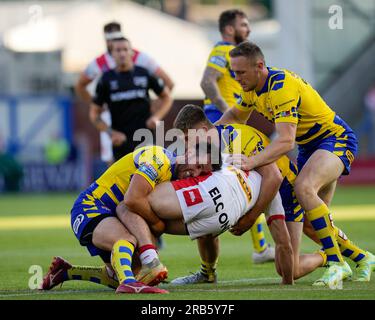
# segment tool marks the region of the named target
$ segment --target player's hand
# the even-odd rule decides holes
[[[227,157],[225,161],[226,163],[231,164],[240,169],[245,171],[249,171],[255,168],[255,165],[251,157],[248,157],[242,154],[232,154]]]
[[[150,228],[154,236],[157,237],[161,236],[164,233],[165,229],[165,223],[161,220],[158,221],[158,222],[150,226]]]
[[[127,138],[125,134],[121,132],[114,130],[112,130],[111,137],[112,142],[114,146],[119,146],[126,142]]]
[[[146,127],[151,130],[156,129],[157,125],[161,122],[160,121],[157,117],[153,116],[151,116],[146,122]]]
[[[251,228],[255,222],[256,219],[253,219],[252,215],[246,214],[240,218],[235,225],[231,227],[230,231],[233,235],[238,236],[240,236]]]

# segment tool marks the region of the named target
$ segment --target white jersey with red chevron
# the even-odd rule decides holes
[[[103,73],[116,67],[116,64],[112,56],[107,52],[106,52],[93,60],[86,68],[84,72],[87,78],[93,80],[98,77]],[[150,74],[154,74],[159,67],[155,60],[145,53],[137,50],[133,49],[134,54],[132,59],[134,64],[138,66],[142,67],[148,70]]]
[[[207,235],[211,235],[216,236],[224,232],[237,223],[238,220],[254,206],[259,196],[262,178],[256,171],[245,172],[231,166],[227,166],[216,172],[203,176],[175,181],[171,182],[176,192],[183,215],[187,230],[191,239],[195,239]],[[285,212],[283,208],[281,196],[278,192],[265,211],[267,222],[270,223],[275,219],[285,219]]]
[[[261,176],[254,171],[247,173],[230,166],[222,168],[221,170],[207,175],[194,178],[179,180],[172,182],[176,192],[188,231],[191,239],[195,239],[202,236],[210,234],[214,236],[226,231],[237,222],[239,218],[252,208],[257,200],[259,194],[261,182]]]

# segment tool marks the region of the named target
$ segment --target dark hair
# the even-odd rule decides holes
[[[262,51],[259,46],[252,42],[247,41],[243,41],[243,42],[239,44],[229,52],[230,57],[232,57],[232,58],[241,56],[245,57],[249,59],[257,58],[261,58],[264,62],[264,56]]]
[[[113,21],[112,22],[105,24],[103,29],[104,33],[108,33],[116,31],[121,31],[121,27],[120,23]]]
[[[233,26],[235,22],[237,16],[241,17],[242,18],[247,18],[247,16],[242,10],[236,9],[230,9],[232,10],[227,10],[221,13],[220,17],[219,18],[219,29],[220,33],[223,33],[226,26],[231,25]]]
[[[112,40],[112,45],[110,51],[111,53],[113,49],[113,43],[123,41],[125,41],[129,43],[131,42],[126,38],[124,37],[119,37],[121,38],[116,38]]]
[[[211,159],[212,171],[217,171],[221,169],[222,163],[222,155],[219,147],[214,144],[215,143],[209,143],[201,142],[196,144],[196,150],[197,156],[199,156],[200,150],[205,144],[206,148],[207,155],[209,155]]]
[[[196,125],[202,122],[209,124],[211,124],[207,117],[206,116],[202,108],[202,107],[195,105],[191,104],[187,104],[180,110],[175,119],[173,124],[175,128],[179,129],[183,131],[193,128]]]

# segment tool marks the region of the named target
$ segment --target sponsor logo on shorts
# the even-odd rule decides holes
[[[80,226],[84,219],[85,218],[83,214],[81,214],[77,216],[73,224],[73,230],[75,234],[78,234],[78,231]]]

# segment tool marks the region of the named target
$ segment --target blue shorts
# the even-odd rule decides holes
[[[214,123],[220,119],[223,114],[215,105],[211,104],[204,106],[204,110],[206,117],[211,121],[209,122]]]
[[[340,117],[336,115],[334,121],[337,124],[344,128],[346,130],[339,136],[329,136],[329,137],[317,140],[313,140],[307,144],[299,145],[297,150],[299,151],[297,161],[298,170],[300,171],[311,156],[316,150],[321,149],[331,152],[339,157],[343,163],[345,168],[342,175],[348,175],[350,171],[351,164],[357,154],[358,142],[356,137],[353,131]]]
[[[282,202],[285,213],[285,222],[304,222],[304,212],[303,208],[299,204],[294,191],[293,185],[289,182],[287,178],[284,179],[279,190],[280,195],[282,199]]]
[[[71,211],[71,226],[74,233],[82,246],[86,246],[91,255],[94,256],[99,255],[103,257],[108,255],[108,253],[94,246],[92,242],[92,235],[95,228],[102,220],[108,217],[116,217],[116,212],[110,209],[100,200],[94,197],[92,193],[98,186],[96,183],[92,183],[86,190],[81,193],[75,202]]]

